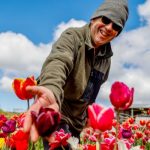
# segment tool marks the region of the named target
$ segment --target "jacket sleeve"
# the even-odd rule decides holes
[[[61,104],[63,100],[64,96],[63,86],[64,86],[67,79],[67,78],[72,70],[74,65],[75,51],[77,43],[77,41],[75,38],[71,29],[69,29],[62,33],[62,34],[58,40],[53,44],[51,53],[50,53],[45,62],[43,65],[41,73],[39,79],[40,77],[40,81],[39,85],[46,87],[52,91],[55,96],[58,103],[61,109]]]

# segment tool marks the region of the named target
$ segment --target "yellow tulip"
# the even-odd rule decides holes
[[[5,139],[4,138],[0,138],[0,149],[2,149],[2,147],[3,147],[5,143]]]

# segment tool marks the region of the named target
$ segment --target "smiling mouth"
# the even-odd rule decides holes
[[[99,30],[100,34],[105,38],[109,37],[110,35],[111,34],[107,34],[109,33],[102,30]]]

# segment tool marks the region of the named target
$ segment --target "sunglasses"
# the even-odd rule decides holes
[[[112,26],[113,30],[117,31],[121,31],[122,29],[123,28],[113,22],[108,18],[104,16],[102,16],[101,19],[102,23],[106,25],[110,24],[111,22],[112,24]]]

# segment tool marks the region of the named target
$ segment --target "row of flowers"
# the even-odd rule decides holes
[[[61,114],[57,113],[52,109],[45,108],[41,108],[38,114],[34,112],[31,112],[32,118],[34,121],[40,136],[42,137],[46,136],[51,135],[55,130],[54,138],[53,137],[54,141],[50,143],[50,150],[56,149],[61,146],[63,150],[69,144],[73,150],[123,150],[150,150],[150,120],[141,120],[136,123],[135,118],[129,118],[125,121],[121,123],[119,116],[120,110],[125,110],[129,108],[133,102],[134,88],[129,89],[129,87],[123,83],[116,81],[112,86],[110,94],[110,100],[113,106],[114,107],[106,108],[98,104],[94,103],[88,107],[88,123],[81,133],[80,135],[80,139],[71,136],[71,133],[66,133],[62,128],[60,131],[56,131],[55,132],[56,128],[59,123],[61,118]],[[7,149],[18,150],[25,150],[35,148],[39,149],[43,149],[43,145],[41,139],[35,144],[30,142],[29,135],[28,133],[24,133],[22,129],[25,115],[25,113],[22,114],[8,118],[4,115],[0,115],[0,149],[7,150]],[[29,99],[34,97],[32,94],[27,92],[25,88],[29,85],[32,86],[36,86],[36,82],[33,76],[26,79],[15,79],[13,82],[13,87],[14,91],[19,98],[23,100],[27,100],[29,109]],[[150,115],[150,108],[147,113]]]
[[[113,119],[113,112],[111,107],[107,109],[97,104],[94,104],[89,107],[88,111],[90,117],[89,126],[85,127],[83,131],[81,132],[80,137],[80,144],[78,138],[72,137],[70,133],[65,133],[63,129],[55,132],[55,139],[53,143],[50,143],[51,149],[57,149],[57,147],[64,146],[64,147],[69,143],[74,150],[99,150],[101,147],[101,150],[111,150],[115,149],[115,145],[117,146],[116,149],[125,150],[134,149],[133,147],[138,146],[138,149],[145,150],[150,150],[150,120],[141,120],[137,123],[134,118],[129,118],[125,121],[120,124],[116,119]],[[0,149],[8,149],[25,150],[29,149],[34,146],[29,141],[29,135],[23,132],[22,128],[25,114],[24,113],[17,116],[16,115],[8,119],[5,115],[0,115]],[[38,144],[37,149],[42,148],[43,146],[41,140]],[[92,121],[97,117],[97,125]],[[46,115],[46,110],[44,110],[44,115]],[[41,128],[40,131],[46,131]],[[97,115],[93,115],[93,111],[95,114]],[[116,133],[118,129],[118,134]],[[101,117],[98,116],[101,115]]]

